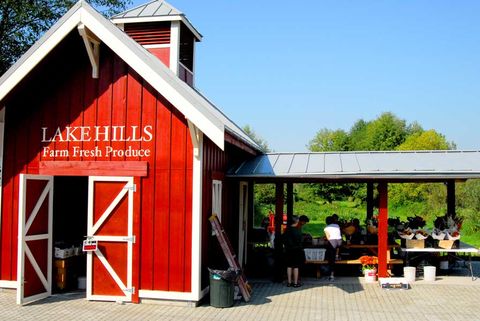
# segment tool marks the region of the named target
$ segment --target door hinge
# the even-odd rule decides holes
[[[130,288],[124,289],[124,292],[128,292],[132,294],[135,294],[135,287]]]
[[[136,239],[135,234],[134,236],[128,237],[124,237],[123,240],[124,241],[135,243]]]
[[[133,185],[127,185],[123,188],[128,190],[131,191],[136,192],[136,184],[131,184]]]

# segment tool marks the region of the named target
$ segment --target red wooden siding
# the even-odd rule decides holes
[[[72,32],[32,73],[4,102],[7,107],[6,113],[3,176],[3,195],[0,240],[0,280],[16,280],[18,194],[18,177],[20,173],[38,174],[40,165],[45,169],[45,162],[59,161],[66,162],[125,162],[148,162],[148,175],[137,180],[138,205],[135,209],[135,219],[139,221],[140,236],[137,243],[139,247],[139,275],[140,289],[189,292],[191,288],[191,255],[192,147],[186,119],[180,113],[105,46],[101,47],[100,79],[91,79],[91,69],[83,43],[76,32]],[[114,126],[126,126],[130,136],[137,137],[147,125],[152,138],[139,141],[113,140],[55,141],[42,143],[42,127],[48,127],[48,138],[58,126],[63,137],[67,137],[68,126],[100,127],[102,138],[107,132],[112,138]],[[95,154],[96,149],[103,151],[108,147],[118,150],[128,148],[149,150],[150,154],[143,156],[128,156],[103,153]],[[56,148],[67,151],[56,155],[45,154],[44,147]],[[92,155],[81,155],[78,150],[92,150]],[[108,130],[101,126],[110,126]],[[110,175],[116,174],[113,170]]]
[[[209,284],[207,267],[224,268],[228,266],[226,260],[215,236],[212,236],[210,224],[208,220],[212,213],[212,180],[222,180],[222,209],[221,222],[230,240],[235,251],[238,247],[238,228],[239,216],[238,209],[239,185],[237,181],[230,181],[225,178],[224,174],[228,168],[238,165],[243,161],[254,156],[253,151],[241,147],[237,140],[234,145],[232,143],[235,138],[228,134],[225,136],[230,138],[225,143],[225,152],[218,148],[209,138],[204,136],[203,152],[202,211],[202,251],[201,255],[202,259],[202,288],[204,288]]]
[[[203,188],[202,201],[202,254],[202,289],[208,285],[208,267],[217,268],[221,267],[217,265],[223,264],[222,253],[215,236],[212,236],[210,224],[208,219],[212,214],[212,181],[215,179],[224,181],[222,175],[225,171],[227,163],[227,155],[212,142],[208,137],[204,136],[203,153],[203,180],[202,184]],[[221,221],[226,229],[228,226],[228,213],[224,212],[225,204],[225,197],[227,193],[225,186],[225,182],[222,185],[222,214]]]
[[[171,22],[151,22],[149,23],[143,23],[125,24],[124,31],[135,40],[142,45],[152,46],[153,45],[168,45],[171,41]],[[170,65],[170,47],[152,48],[151,47],[147,49],[158,58],[166,65]]]
[[[169,67],[170,65],[170,48],[148,48],[149,51],[158,58],[167,66]]]

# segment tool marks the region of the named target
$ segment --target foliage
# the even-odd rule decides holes
[[[380,151],[393,150],[398,146],[403,143],[407,135],[407,129],[405,120],[400,119],[392,113],[387,112],[382,114],[376,119],[371,122],[367,125],[367,129],[366,146],[368,150],[378,150]]]
[[[271,151],[266,140],[265,140],[255,133],[255,132],[249,125],[245,125],[243,128],[243,130],[252,140],[258,144],[261,150],[265,153],[267,153]]]
[[[348,135],[344,130],[338,129],[333,131],[325,128],[320,130],[310,142],[309,141],[308,149],[313,152],[341,151],[349,151],[349,139]]]
[[[446,140],[445,136],[432,129],[431,130],[423,131],[424,132],[418,131],[407,137],[404,143],[400,145],[395,149],[400,150],[449,150],[455,148],[455,144]]]
[[[2,0],[0,3],[0,74],[2,74],[47,30],[76,3],[76,0]],[[126,5],[131,2],[128,0],[90,0],[90,4],[102,10],[105,15],[110,15],[124,9]]]

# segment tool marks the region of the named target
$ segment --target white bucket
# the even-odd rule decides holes
[[[435,281],[436,277],[436,267],[434,266],[424,266],[424,280],[430,282],[431,282]]]
[[[449,268],[449,263],[446,259],[445,261],[440,261],[439,268],[442,270],[448,270]]]
[[[78,277],[78,289],[83,290],[87,289],[86,288],[86,277],[84,276],[80,277]]]
[[[364,278],[365,282],[369,283],[376,282],[377,278],[377,270],[375,269],[366,269],[368,270],[364,270]]]
[[[404,267],[404,277],[407,283],[410,283],[408,284],[415,282],[416,276],[416,267],[408,266],[406,267]]]

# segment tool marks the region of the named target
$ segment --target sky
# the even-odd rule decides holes
[[[349,130],[358,119],[373,120],[384,112],[392,112],[408,123],[416,121],[425,129],[435,129],[457,145],[457,149],[480,150],[480,1],[372,0],[367,1],[319,0],[286,1],[259,0],[169,0],[170,4],[183,12],[204,38],[196,47],[195,86],[241,128],[248,124],[275,152],[303,152],[321,128]],[[148,1],[134,0],[132,7]]]

